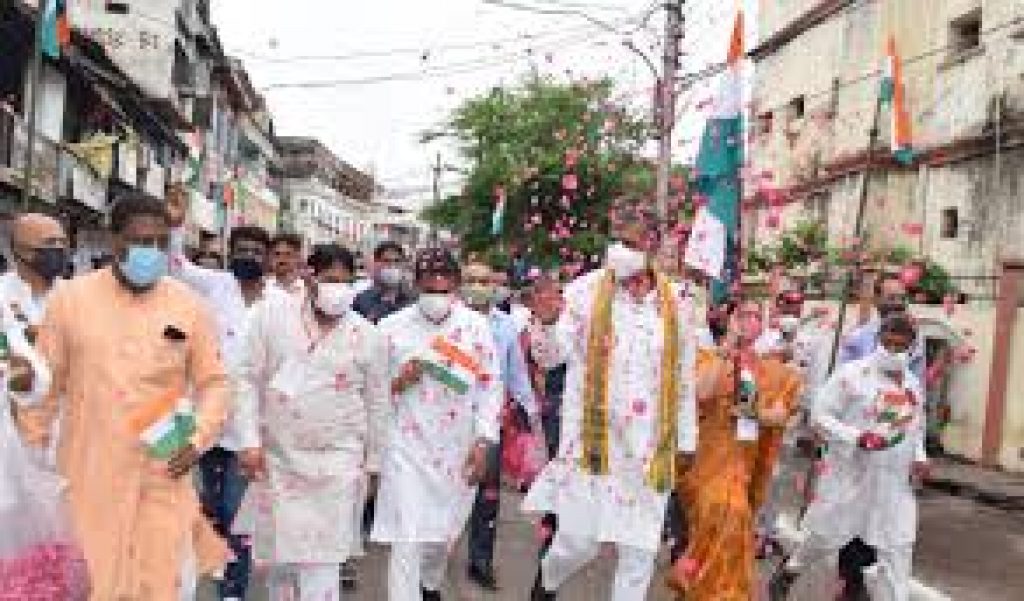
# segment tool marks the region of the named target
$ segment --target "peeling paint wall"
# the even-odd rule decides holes
[[[865,151],[880,80],[876,71],[882,63],[885,38],[893,32],[905,63],[905,83],[917,147],[927,147],[1006,128],[1019,110],[1024,116],[1024,0],[893,0],[886,2],[863,0],[800,35],[756,64],[752,124],[756,132],[750,152],[753,171],[772,174],[770,186],[785,188],[822,177],[821,165]],[[995,144],[988,156],[940,167],[920,167],[916,172],[880,173],[872,179],[867,221],[873,240],[902,245],[930,254],[954,274],[994,274],[996,257],[1010,253],[1024,254],[1024,206],[1020,194],[1024,160],[1021,150],[996,151]],[[826,220],[835,242],[851,236],[862,176],[855,174],[836,181],[824,189]],[[779,29],[820,2],[767,0],[761,4],[761,36]],[[955,23],[974,12],[981,15],[980,46],[965,52],[955,52]],[[961,224],[957,237],[941,237],[941,210],[957,207]],[[803,199],[781,211],[784,225],[808,216]],[[762,211],[757,237],[762,240],[773,236]],[[907,224],[922,224],[924,231],[922,238],[904,232]],[[804,117],[795,116],[793,100],[804,98]],[[763,131],[757,117],[772,114],[770,131]],[[886,117],[879,132],[886,147],[890,128]]]

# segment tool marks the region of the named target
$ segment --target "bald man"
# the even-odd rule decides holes
[[[36,213],[26,213],[15,218],[11,235],[11,247],[12,269],[0,277],[0,309],[18,325],[30,340],[34,338],[35,330],[42,318],[48,297],[59,277],[67,271],[69,240],[62,225],[52,217]]]

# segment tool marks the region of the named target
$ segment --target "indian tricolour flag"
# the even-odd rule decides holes
[[[733,27],[726,66],[712,110],[702,137],[696,164],[695,189],[707,201],[697,212],[685,253],[685,263],[714,279],[713,295],[718,301],[724,296],[723,292],[736,276],[736,261],[727,261],[738,241],[737,223],[741,190],[739,174],[743,159],[743,121],[742,117],[744,38],[743,12],[739,11]]]
[[[129,429],[147,448],[151,456],[160,459],[168,459],[176,452],[187,445],[196,430],[196,421],[194,408],[190,400],[183,397],[179,392],[173,392],[136,407],[129,416]]]
[[[52,58],[59,60],[62,48],[67,48],[71,42],[71,29],[68,17],[67,0],[44,0],[42,4],[42,25],[40,42],[43,53]]]
[[[495,191],[495,205],[491,221],[491,230],[492,236],[498,237],[502,233],[506,201],[506,195],[503,187],[498,187]]]
[[[903,164],[910,164],[913,160],[914,156],[911,121],[907,106],[905,95],[905,89],[902,74],[902,64],[896,48],[895,37],[890,35],[887,45],[887,54],[883,72],[880,94],[880,100],[891,107],[891,151],[895,159]]]
[[[462,395],[466,394],[474,384],[486,378],[486,373],[478,361],[471,355],[448,340],[442,337],[437,337],[431,343],[427,351],[419,360],[424,372],[456,393]]]

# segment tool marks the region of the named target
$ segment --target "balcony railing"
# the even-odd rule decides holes
[[[97,175],[87,163],[49,139],[37,134],[33,150],[32,195],[43,202],[55,203],[59,199],[72,199],[94,210],[101,212],[107,207],[108,183]],[[26,127],[19,116],[5,109],[0,109],[0,182],[19,190],[23,189],[25,177],[25,156],[28,136]]]

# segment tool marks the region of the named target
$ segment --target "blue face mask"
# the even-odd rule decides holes
[[[148,288],[156,284],[156,282],[168,272],[168,257],[166,253],[157,247],[147,246],[130,246],[125,257],[119,264],[119,269],[124,278],[132,285],[141,288]]]

